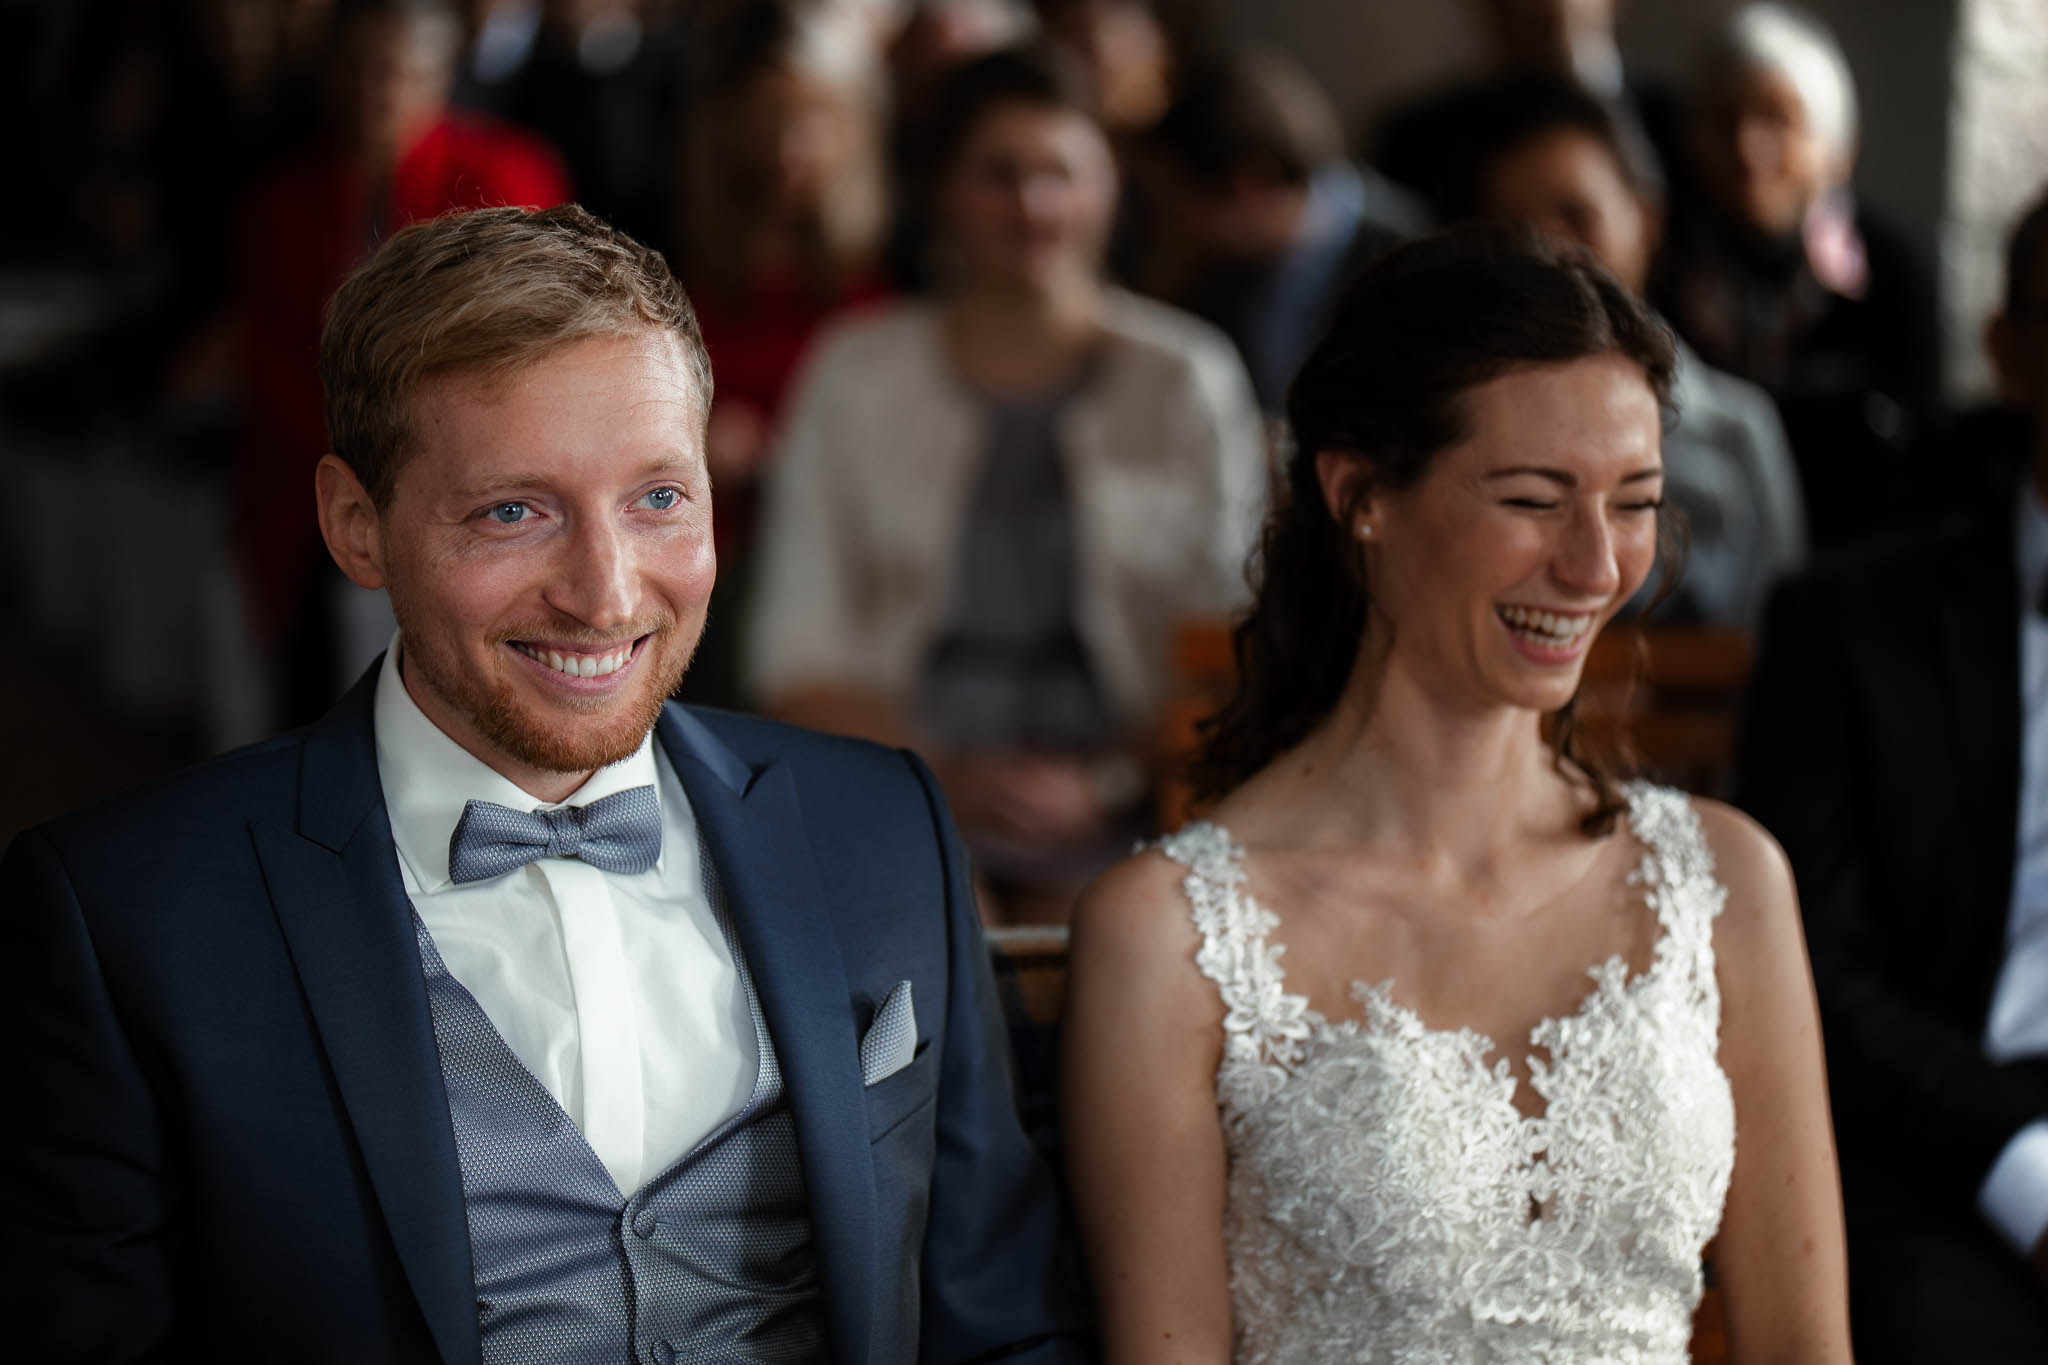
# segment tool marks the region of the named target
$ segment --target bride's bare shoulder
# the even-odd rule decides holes
[[[1085,891],[1072,916],[1066,1016],[1072,1039],[1109,1033],[1125,1039],[1141,1038],[1162,1057],[1184,1047],[1199,1064],[1189,1074],[1212,1075],[1220,1038],[1221,1001],[1197,964],[1202,945],[1188,892],[1189,868],[1152,844],[1109,868]]]
[[[1176,918],[1187,919],[1188,901],[1184,884],[1189,874],[1189,868],[1169,854],[1161,841],[1144,845],[1100,874],[1085,890],[1075,910],[1076,932],[1099,923]]]
[[[1740,918],[1748,914],[1796,916],[1797,900],[1790,863],[1777,841],[1751,817],[1736,808],[1711,798],[1693,797],[1692,802],[1713,861],[1717,879],[1727,889],[1730,906]]]
[[[1200,943],[1187,886],[1191,873],[1186,863],[1169,854],[1164,844],[1186,859],[1203,831],[1191,830],[1139,849],[1101,874],[1083,893],[1072,917],[1073,954],[1129,971],[1156,969],[1163,964],[1191,961]]]

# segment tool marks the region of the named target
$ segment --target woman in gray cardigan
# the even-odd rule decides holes
[[[854,319],[823,340],[807,366],[783,428],[766,505],[748,648],[750,683],[764,708],[784,719],[916,748],[933,763],[976,856],[996,919],[1060,919],[1074,891],[1142,832],[1145,787],[1136,761],[1167,690],[1171,635],[1183,621],[1222,618],[1244,597],[1243,565],[1265,487],[1262,432],[1250,386],[1226,340],[1199,321],[1107,286],[1099,265],[1115,199],[1115,170],[1105,135],[1050,57],[1013,50],[962,67],[943,99],[935,210],[947,263],[938,297]]]

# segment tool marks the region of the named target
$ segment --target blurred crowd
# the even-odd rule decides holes
[[[23,490],[9,534],[24,562],[32,635],[92,639],[115,699],[187,717],[203,750],[251,739],[317,715],[389,639],[389,611],[331,569],[313,521],[310,472],[325,445],[315,353],[325,298],[395,227],[465,206],[578,201],[667,254],[696,305],[717,374],[706,445],[715,488],[721,582],[686,696],[917,747],[941,775],[1002,919],[1058,919],[1075,888],[1146,830],[1151,742],[1171,682],[1174,630],[1239,605],[1291,376],[1348,279],[1385,247],[1445,223],[1507,218],[1584,248],[1660,309],[1682,339],[1678,400],[1664,455],[1691,546],[1684,580],[1656,594],[1659,620],[1753,629],[1772,586],[1818,550],[1937,515],[2015,435],[1999,418],[1943,411],[1931,271],[1850,189],[1861,142],[1856,78],[1830,32],[1796,9],[1759,3],[1733,10],[1682,84],[1646,86],[1622,65],[1611,2],[1470,0],[1489,66],[1355,129],[1290,55],[1217,43],[1199,4],[1138,0],[86,0],[4,7],[10,126],[40,129],[7,152],[36,207],[0,221],[0,449]]]

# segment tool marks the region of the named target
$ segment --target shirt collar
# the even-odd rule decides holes
[[[1570,57],[1573,76],[1590,92],[1606,100],[1618,100],[1624,96],[1626,89],[1625,67],[1619,48],[1612,37],[1585,37],[1574,44]]]
[[[2039,604],[2048,585],[2048,507],[2030,474],[2024,481],[2017,502],[2015,541],[2022,613],[2031,613]]]
[[[524,811],[566,803],[542,803],[461,747],[420,710],[404,685],[399,670],[400,636],[395,633],[385,655],[376,689],[373,720],[380,780],[397,853],[420,894],[431,894],[453,885],[449,873],[449,841],[468,800],[480,799]],[[632,787],[653,785],[658,799],[662,796],[651,731],[632,755],[593,774],[570,798],[580,806]]]

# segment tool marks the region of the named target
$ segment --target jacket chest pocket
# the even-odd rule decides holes
[[[899,1070],[864,1089],[871,1142],[879,1143],[932,1103],[935,1097],[937,1075],[935,1057],[928,1042],[920,1042],[915,1057]]]

